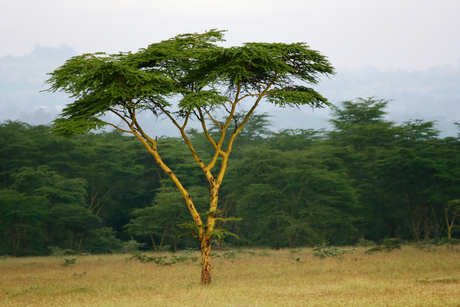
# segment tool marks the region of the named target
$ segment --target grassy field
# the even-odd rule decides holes
[[[124,260],[130,255],[103,255],[79,256],[75,264],[66,267],[60,264],[64,257],[52,257],[9,258],[0,260],[0,306],[203,306],[208,304],[212,306],[460,306],[460,253],[450,252],[441,247],[435,252],[429,253],[408,247],[386,254],[364,254],[365,248],[358,248],[351,254],[346,254],[343,260],[331,258],[321,259],[313,257],[311,248],[294,253],[288,250],[272,251],[253,250],[255,255],[245,252],[227,253],[227,260],[223,251],[215,251],[222,256],[214,258],[213,285],[205,288],[199,284],[200,270],[199,264],[189,261],[168,266]]]

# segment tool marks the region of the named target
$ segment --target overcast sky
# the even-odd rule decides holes
[[[75,48],[78,53],[102,51],[114,53],[120,51],[135,51],[148,45],[183,33],[200,32],[214,28],[226,30],[227,45],[236,45],[249,41],[272,42],[304,42],[327,56],[336,68],[359,68],[370,66],[382,69],[391,68],[418,70],[446,65],[458,66],[460,59],[460,0],[276,0],[84,0],[1,0],[0,5],[0,58],[6,55],[21,56],[31,52],[36,44],[55,47],[65,43]]]

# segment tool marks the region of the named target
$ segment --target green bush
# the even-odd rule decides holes
[[[322,243],[322,244],[318,246],[313,249],[313,256],[318,258],[323,259],[330,257],[338,259],[342,259],[344,258],[344,254],[349,253],[353,254],[353,249],[351,250],[341,250],[336,247],[331,246],[330,247],[328,243]]]
[[[401,247],[399,243],[399,239],[397,238],[391,238],[389,239],[384,239],[382,244],[378,246],[372,248],[366,251],[365,254],[371,254],[375,252],[389,253],[390,252],[396,249],[401,249]]]
[[[159,256],[153,257],[143,254],[139,251],[133,251],[131,257],[127,259],[127,261],[134,260],[138,260],[143,263],[149,262],[153,262],[160,265],[165,265],[165,263],[164,259],[168,257],[166,256]]]
[[[159,265],[170,265],[179,263],[183,263],[189,260],[192,262],[196,262],[199,257],[192,254],[192,250],[188,249],[183,254],[178,256],[172,254],[168,260],[168,256],[150,256],[143,254],[139,251],[134,251],[131,257],[126,259],[126,261],[134,260],[138,260],[142,262],[142,263],[153,262]]]
[[[438,244],[438,245],[442,245],[446,246],[446,248],[450,251],[458,251],[454,249],[455,244],[456,245],[458,245],[460,244],[460,240],[453,238],[443,238]]]
[[[438,250],[429,242],[427,241],[421,241],[412,245],[412,247],[417,249],[422,250],[426,252],[434,252]]]

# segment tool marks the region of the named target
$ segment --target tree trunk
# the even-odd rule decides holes
[[[451,225],[447,225],[447,235],[450,240],[451,238],[451,233],[452,227],[449,226]]]
[[[411,223],[409,223],[409,228],[412,234],[415,241],[415,242],[419,242],[420,240],[420,236],[421,232],[420,227],[420,219],[417,217],[411,216]]]
[[[13,257],[17,257],[18,256],[18,252],[20,247],[21,237],[21,233],[19,233],[17,241],[17,242],[16,246],[13,242]]]
[[[201,241],[201,266],[202,270],[201,277],[201,284],[204,285],[210,285],[211,283],[211,268],[212,270],[211,261],[211,247],[212,241],[211,236],[206,236],[204,235]]]
[[[424,221],[424,234],[425,240],[427,243],[430,239],[431,229],[431,224],[427,216],[425,216]]]
[[[154,239],[153,235],[150,235],[151,241],[153,245],[155,253],[157,253],[158,252]]]

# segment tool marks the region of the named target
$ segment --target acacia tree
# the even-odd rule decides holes
[[[153,156],[158,164],[169,176],[181,193],[193,218],[194,235],[200,240],[202,266],[201,283],[207,285],[211,283],[211,245],[213,237],[225,235],[223,230],[215,229],[216,221],[224,218],[219,217],[218,196],[235,139],[263,99],[280,107],[307,105],[314,107],[323,107],[330,105],[325,98],[308,86],[319,82],[318,76],[333,74],[334,70],[326,58],[303,43],[246,43],[240,46],[225,48],[217,45],[223,38],[223,31],[213,30],[202,34],[184,34],[162,42],[153,44],[135,53],[108,54],[104,53],[86,54],[73,57],[53,72],[47,82],[50,86],[48,92],[63,91],[71,94],[75,101],[67,105],[53,124],[53,131],[68,137],[86,133],[91,130],[110,126],[123,132],[136,136]],[[147,111],[168,118],[179,131],[194,159],[209,183],[210,195],[209,211],[201,215],[197,210],[190,194],[174,173],[163,161],[159,151],[157,138],[148,135],[138,119],[139,113]],[[194,119],[198,120],[209,142],[214,149],[214,156],[207,163],[201,159],[186,132],[189,122]],[[214,138],[210,135],[207,125],[210,121],[220,128],[220,137]],[[251,107],[240,117],[235,116],[246,100]],[[112,113],[118,120],[110,121],[106,115]],[[223,121],[216,118],[225,113]],[[233,130],[228,129],[233,121]],[[231,137],[223,143],[229,133]]]

